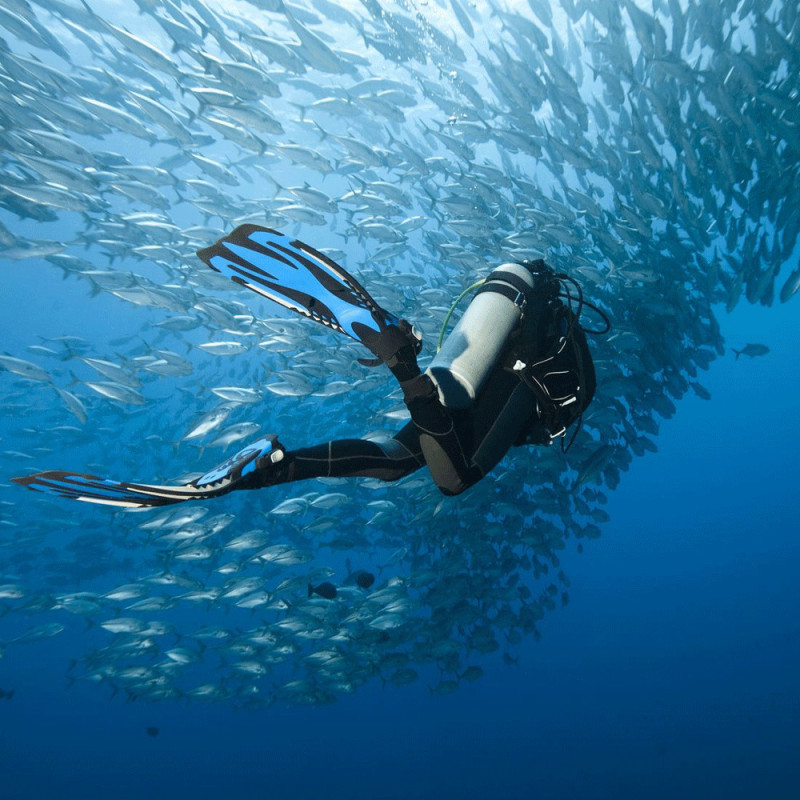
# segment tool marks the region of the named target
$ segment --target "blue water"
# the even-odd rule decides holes
[[[316,799],[603,800],[800,799],[800,548],[797,506],[800,301],[746,302],[756,283],[749,275],[737,304],[736,271],[777,265],[776,296],[800,259],[771,245],[798,221],[784,176],[798,173],[791,66],[778,47],[798,37],[754,38],[755,21],[794,18],[780,3],[723,7],[703,34],[704,9],[691,7],[687,45],[658,69],[641,68],[642,27],[612,40],[631,47],[631,65],[667,97],[708,92],[669,127],[631,87],[625,60],[608,48],[610,5],[569,23],[570,2],[517,6],[508,26],[494,5],[469,6],[475,34],[443,4],[399,2],[384,19],[372,2],[340,19],[334,7],[293,11],[319,38],[355,51],[352,71],[326,71],[324,54],[291,75],[262,54],[257,61],[282,90],[280,99],[242,92],[242,109],[263,104],[283,121],[285,135],[265,134],[266,154],[247,152],[194,116],[201,108],[184,86],[216,85],[218,74],[186,44],[174,48],[154,17],[190,8],[142,2],[117,13],[98,0],[84,39],[104,45],[104,61],[69,31],[70,63],[58,60],[23,26],[21,40],[2,16],[3,41],[0,220],[17,242],[57,241],[98,269],[134,272],[160,286],[197,291],[193,301],[175,293],[180,311],[126,302],[41,258],[0,255],[0,354],[31,360],[86,404],[88,421],[79,423],[48,384],[0,370],[0,585],[20,584],[24,597],[0,601],[0,800]],[[459,626],[419,628],[430,638],[457,636],[460,665],[482,668],[483,676],[445,693],[454,676],[401,640],[419,677],[403,687],[391,683],[392,665],[329,705],[304,705],[274,686],[307,674],[303,652],[260,682],[236,673],[233,654],[209,642],[201,665],[177,666],[172,695],[155,702],[150,687],[112,675],[124,638],[100,629],[101,621],[130,614],[120,602],[83,615],[59,608],[55,598],[75,591],[102,593],[175,567],[170,549],[138,528],[150,513],[132,514],[30,494],[7,479],[39,469],[85,470],[122,479],[167,481],[222,461],[224,451],[181,439],[217,403],[208,387],[231,385],[258,388],[309,368],[311,353],[341,360],[312,378],[317,391],[331,378],[368,389],[330,397],[265,395],[260,405],[237,408],[229,422],[254,419],[292,446],[402,424],[381,415],[401,400],[386,374],[348,366],[362,350],[306,320],[289,320],[289,347],[258,348],[247,324],[227,332],[193,302],[217,299],[261,318],[278,314],[267,301],[230,284],[212,286],[185,230],[204,225],[208,244],[243,218],[280,227],[334,253],[389,308],[421,324],[428,358],[450,298],[509,253],[520,228],[553,263],[579,277],[588,295],[611,313],[615,333],[638,336],[638,356],[618,339],[592,339],[601,381],[593,413],[562,470],[532,451],[518,451],[473,491],[444,503],[429,481],[414,491],[364,482],[300,484],[222,498],[208,513],[232,515],[222,541],[255,526],[311,552],[309,565],[263,570],[271,591],[286,574],[302,581],[284,596],[299,607],[314,570],[330,568],[341,582],[347,561],[378,573],[377,586],[428,567],[422,590],[446,584],[447,551],[485,532],[518,557],[514,528],[535,512],[532,489],[540,482],[608,514],[597,538],[584,537],[563,517],[564,547],[541,558],[555,566],[541,580],[512,557],[503,576],[537,592],[552,582],[562,596],[525,637],[494,617],[503,602],[464,595],[499,642],[494,653],[468,647]],[[190,143],[174,141],[150,119],[158,145],[113,128],[97,138],[66,130],[93,152],[122,153],[136,166],[167,164],[181,182],[210,176],[186,155],[195,150],[237,170],[238,183],[216,183],[218,206],[211,215],[203,192],[160,184],[149,201],[112,192],[120,158],[110,157],[95,192],[109,207],[81,214],[58,207],[53,221],[37,222],[13,211],[27,174],[14,159],[34,147],[19,132],[46,124],[39,103],[60,91],[29,62],[5,62],[8,52],[42,60],[79,80],[80,92],[112,101],[109,85],[122,87],[124,108],[138,114],[125,91],[143,91],[183,117]],[[656,452],[633,458],[612,489],[608,472],[569,489],[583,461],[608,440],[626,449],[618,404],[601,379],[609,373],[624,390],[630,418],[657,420]],[[170,349],[192,365],[188,376],[156,376],[137,363],[144,405],[112,403],[85,385],[98,379],[77,355],[129,363],[156,348]],[[201,648],[193,633],[206,624],[242,631],[283,618],[216,602],[141,613],[143,620],[167,620],[177,631],[139,661],[151,667],[167,647]],[[712,400],[669,388],[678,411],[669,419],[654,411],[666,380],[692,371],[672,342],[712,349],[707,327],[685,316],[710,303],[726,347],[698,378]],[[117,222],[131,214],[157,213],[176,228],[173,258],[108,255]],[[336,532],[356,534],[358,545],[339,550],[307,533],[317,514],[270,516],[278,502],[308,492],[344,492],[348,504],[329,512]],[[375,216],[393,230],[417,214],[424,227],[404,229],[400,255],[370,263],[387,241],[359,227],[372,217],[346,194],[373,183],[409,195]],[[750,175],[742,157],[784,172],[747,186],[773,198],[762,206],[724,198],[739,235],[716,236],[710,203],[722,203],[730,163]],[[549,104],[513,107],[530,24],[547,31],[546,61],[529,60],[550,83]],[[272,184],[319,187],[340,204],[317,224],[284,211]],[[151,87],[141,61],[98,21],[103,13],[171,54]],[[457,200],[472,167],[505,170],[519,182],[493,195],[487,178],[467,212]],[[408,83],[404,120],[359,86],[372,78]],[[299,143],[318,150],[337,169],[324,175],[268,148]],[[361,164],[323,131],[374,145],[389,155],[384,165]],[[352,116],[308,110],[318,95],[353,90]],[[221,359],[198,351],[198,343],[231,339],[250,345],[242,355]],[[219,561],[178,566],[196,581],[219,585]],[[764,138],[738,149],[729,129],[738,114]],[[231,56],[191,13],[198,46],[227,61]],[[232,691],[216,703],[180,695],[203,681]],[[184,334],[155,327],[181,312],[204,324]],[[701,251],[708,265],[720,251],[724,280],[707,279],[691,256]],[[686,3],[657,10],[660,25],[673,36]],[[715,26],[728,36],[723,45],[752,59],[712,58]],[[63,32],[59,8],[43,1],[35,18]],[[394,501],[393,513],[371,525],[367,501]],[[635,147],[643,129],[656,144],[656,167]],[[277,11],[269,19],[280,42],[298,40]],[[137,245],[163,244],[160,235],[126,227]],[[562,147],[533,156],[546,127]],[[734,357],[747,342],[768,345],[767,355]],[[571,218],[565,186],[586,194]],[[82,337],[71,358],[55,340],[63,336]],[[729,162],[714,162],[714,145],[730,142]],[[517,145],[530,126],[538,132],[528,153]],[[676,185],[693,199],[691,208],[673,200]],[[614,104],[614,80],[632,91]],[[747,81],[769,80],[753,100]],[[680,151],[704,169],[682,170]],[[630,385],[650,387],[647,397],[634,398]],[[482,141],[479,120],[499,136]],[[11,12],[26,16],[28,3],[12,3]],[[437,611],[422,604],[414,623]],[[643,281],[616,270],[645,270]],[[574,96],[559,67],[575,77]],[[212,18],[220,9],[192,4]],[[59,99],[81,107],[65,88]],[[447,45],[462,44],[464,61]]]
[[[67,688],[59,638],[0,662],[0,685],[15,688],[14,698],[0,705],[4,800],[32,798],[244,797],[330,797],[427,798],[437,796],[525,798],[671,798],[794,798],[800,785],[800,700],[795,689],[800,659],[798,566],[800,554],[796,522],[796,444],[800,431],[794,400],[800,377],[794,345],[800,325],[793,307],[744,308],[721,318],[729,342],[768,341],[772,351],[762,359],[720,358],[704,378],[713,400],[684,399],[675,418],[664,423],[657,453],[636,461],[607,506],[612,519],[580,555],[567,551],[561,562],[571,581],[569,605],[544,618],[541,641],[524,640],[517,666],[507,666],[497,657],[483,658],[484,678],[442,698],[418,683],[404,688],[371,686],[322,708],[271,708],[263,712],[234,712],[223,706],[126,703],[79,683]],[[146,735],[146,726],[158,726],[158,738]]]

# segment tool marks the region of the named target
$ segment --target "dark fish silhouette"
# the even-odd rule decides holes
[[[483,670],[480,666],[472,665],[467,667],[464,671],[459,677],[464,680],[470,681],[474,681],[479,679],[483,674]]]
[[[733,349],[734,354],[735,352],[737,361],[740,355],[745,355],[751,358],[764,355],[769,352],[769,347],[765,345],[756,343],[748,343],[740,350]]]
[[[334,599],[337,595],[337,589],[331,582],[324,582],[315,587],[314,587],[309,582],[308,587],[308,597],[311,598],[314,593],[326,599]]]
[[[375,577],[372,573],[365,571],[359,571],[356,576],[355,581],[358,586],[364,589],[368,589],[375,583]]]
[[[149,726],[145,729],[147,735],[151,737],[155,737],[159,735],[159,728],[154,726]]]
[[[348,575],[345,581],[346,584],[355,583],[361,588],[368,589],[374,584],[375,578],[374,574],[362,569],[353,570],[349,557],[345,562],[349,574]]]
[[[0,700],[8,699],[9,700],[14,696],[14,690],[6,690],[0,689]]]

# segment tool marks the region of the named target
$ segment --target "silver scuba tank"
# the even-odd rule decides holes
[[[426,371],[437,386],[442,403],[449,408],[460,409],[469,407],[475,399],[486,377],[495,364],[511,332],[521,319],[525,295],[502,277],[502,273],[510,273],[531,289],[535,283],[530,271],[520,264],[506,263],[490,274],[478,295],[474,297],[464,314],[445,341],[441,349],[431,362]]]

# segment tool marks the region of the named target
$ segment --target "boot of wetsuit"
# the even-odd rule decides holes
[[[215,467],[190,484],[195,488],[212,490],[219,494],[224,494],[235,490],[260,488],[283,482],[283,474],[287,468],[285,461],[286,451],[275,435],[269,435],[246,446],[228,459]]]

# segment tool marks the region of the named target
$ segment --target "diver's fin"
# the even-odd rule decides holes
[[[158,507],[193,500],[203,500],[221,496],[237,488],[253,488],[270,483],[267,474],[258,475],[258,471],[267,472],[270,465],[276,464],[284,458],[285,450],[273,434],[250,444],[193,482],[184,485],[168,486],[121,482],[86,474],[61,471],[49,471],[10,479],[14,482],[39,492],[89,502],[128,508]]]
[[[359,282],[331,259],[303,242],[288,237],[274,230],[251,224],[243,224],[208,248],[199,250],[197,255],[212,268],[236,282],[288,308],[366,344],[372,350],[371,343],[389,328],[400,326],[401,320],[379,306]]]
[[[26,486],[30,489],[52,495],[101,504],[129,508],[159,507],[194,499],[205,499],[215,496],[217,492],[194,488],[190,485],[184,486],[165,486],[120,482],[87,474],[59,471],[48,471],[21,477],[10,478],[13,482]]]

